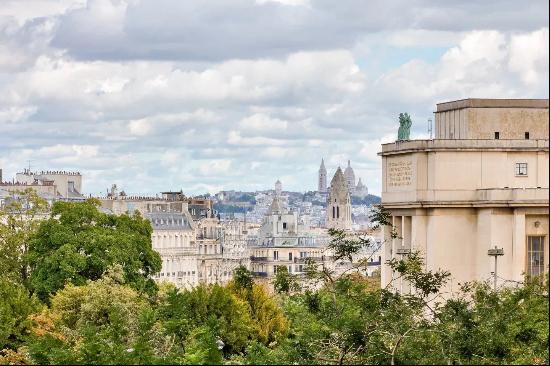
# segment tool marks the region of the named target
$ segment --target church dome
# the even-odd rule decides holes
[[[339,202],[345,202],[349,193],[346,180],[342,171],[339,166],[331,181],[331,186],[330,194],[332,199],[336,198]]]
[[[352,194],[355,189],[355,177],[354,172],[352,166],[351,168],[350,160],[348,160],[348,165],[344,172],[344,174],[348,189]]]

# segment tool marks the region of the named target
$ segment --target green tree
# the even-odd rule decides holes
[[[149,222],[137,213],[130,215],[115,215],[102,213],[98,208],[99,204],[97,200],[91,199],[83,203],[65,202],[57,202],[53,205],[50,219],[41,222],[36,233],[30,241],[28,256],[31,268],[30,287],[41,299],[45,300],[68,283],[83,285],[88,280],[98,280],[111,265],[120,264],[124,271],[125,282],[139,291],[153,292],[157,289],[150,276],[161,269],[161,260],[159,254],[152,249],[151,238],[152,228]]]
[[[7,349],[14,350],[21,345],[26,337],[30,333],[31,324],[29,316],[38,310],[41,306],[35,297],[30,298],[28,292],[24,286],[8,278],[0,278],[0,350]]]
[[[245,266],[241,265],[235,270],[233,280],[235,284],[235,286],[239,289],[252,289],[253,284],[254,282],[252,273],[245,267]]]
[[[224,343],[223,351],[226,355],[243,351],[249,341],[253,336],[253,325],[248,304],[233,293],[229,288],[218,285],[209,285],[201,284],[190,290],[181,290],[173,289],[167,292],[165,300],[159,305],[159,316],[168,332],[174,336],[177,341],[184,344],[195,328],[206,327],[218,338]]]
[[[28,344],[31,358],[34,362],[42,364],[141,364],[167,362],[173,353],[172,343],[157,322],[148,300],[133,289],[123,284],[124,273],[121,266],[117,265],[107,272],[105,277],[82,286],[68,285],[52,297],[51,308],[33,317],[34,323],[33,335]]]
[[[206,326],[202,326],[194,329],[190,334],[186,341],[185,353],[182,360],[184,364],[199,365],[211,365],[222,364],[223,359],[223,355],[221,351],[223,347],[223,342],[216,337],[214,332]]]
[[[276,292],[281,293],[290,293],[291,291],[295,291],[299,289],[298,283],[295,277],[291,274],[286,266],[276,266],[276,275],[273,281],[273,285]]]
[[[29,246],[29,241],[36,232],[41,220],[46,218],[47,211],[49,207],[46,201],[37,195],[36,191],[30,188],[23,191],[14,192],[13,191],[5,206],[0,208],[0,278],[6,279],[9,278],[14,281],[28,285],[28,265],[26,260],[26,256]]]

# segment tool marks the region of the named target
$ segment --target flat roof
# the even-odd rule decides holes
[[[469,98],[467,99],[457,100],[448,102],[438,103],[436,112],[442,112],[456,109],[469,108],[528,108],[549,109],[549,99],[491,99]]]

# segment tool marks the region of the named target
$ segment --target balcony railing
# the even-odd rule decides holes
[[[267,272],[253,272],[253,275],[257,277],[267,277]]]
[[[253,261],[268,261],[268,257],[266,256],[250,256],[250,260]]]

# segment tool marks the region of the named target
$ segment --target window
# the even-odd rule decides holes
[[[530,132],[525,132],[525,139],[528,140],[530,138],[529,133]]]
[[[495,132],[494,134],[494,138],[497,139],[499,139],[499,132]]]
[[[339,214],[339,206],[336,207],[337,215],[336,215],[338,219],[340,215]]]
[[[283,222],[283,229],[287,229],[287,223],[285,222]]]
[[[335,208],[333,205],[332,210],[332,217],[335,218],[336,217],[335,212]]]
[[[278,251],[274,251],[273,254],[273,258],[274,260],[278,260]]]
[[[538,276],[544,272],[544,236],[528,236],[527,241],[527,274],[531,276]]]
[[[74,181],[68,181],[68,191],[71,192],[75,192],[75,186]]]
[[[516,163],[515,166],[515,175],[518,176],[526,176],[528,175],[527,168],[527,163]]]
[[[288,253],[289,261],[292,261],[292,253]]]

